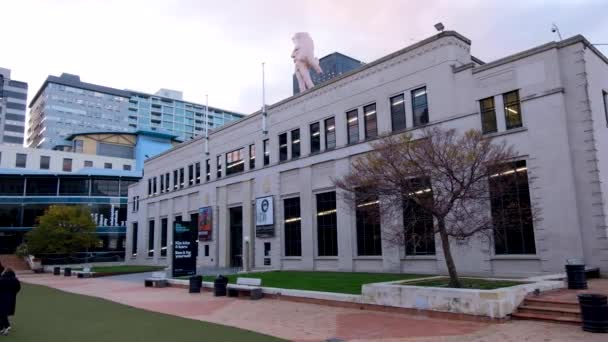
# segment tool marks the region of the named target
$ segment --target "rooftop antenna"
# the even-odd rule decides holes
[[[440,22],[434,25],[435,29],[439,32],[443,32],[445,28],[443,24]]]
[[[208,94],[206,94],[205,116],[205,154],[208,155],[209,155],[209,132],[208,134],[209,127],[209,123],[208,118],[209,120],[208,101]]]
[[[263,134],[267,134],[268,133],[267,128],[267,116],[265,98],[265,64],[266,63],[262,62],[262,128]]]
[[[551,32],[553,33],[557,33],[558,36],[560,41],[562,40],[562,36],[558,27],[555,23],[552,23]]]

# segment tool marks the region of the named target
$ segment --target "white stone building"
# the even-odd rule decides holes
[[[173,220],[188,221],[202,207],[211,207],[213,218],[212,240],[199,242],[198,265],[220,266],[239,265],[241,261],[249,268],[427,273],[446,273],[440,241],[410,253],[378,239],[375,230],[383,227],[358,227],[355,212],[335,192],[331,178],[347,174],[353,157],[370,150],[370,143],[377,135],[408,131],[416,133],[420,127],[437,125],[457,129],[483,128],[487,135],[505,140],[516,148],[520,157],[512,172],[525,181],[518,190],[524,201],[534,202],[542,212],[542,221],[522,225],[519,235],[507,237],[506,242],[498,245],[473,242],[466,246],[455,245],[453,251],[459,273],[501,276],[539,274],[561,272],[567,259],[581,259],[588,265],[600,266],[604,273],[608,268],[608,94],[608,60],[582,36],[545,44],[486,64],[470,54],[471,42],[460,34],[446,31],[370,63],[342,76],[268,107],[267,133],[263,132],[261,112],[257,112],[211,133],[206,155],[204,138],[193,139],[146,161],[143,180],[129,188],[129,200],[139,196],[139,208],[128,209],[127,258],[131,263],[166,264],[170,262]],[[256,236],[254,199],[271,195],[274,205],[273,235],[269,237]],[[533,172],[535,180],[528,189],[527,170]]]

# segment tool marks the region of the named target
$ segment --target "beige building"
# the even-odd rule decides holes
[[[456,32],[446,31],[382,58],[307,91],[269,106],[266,133],[259,111],[210,133],[207,155],[205,138],[196,138],[146,161],[143,180],[129,188],[129,200],[140,196],[136,206],[129,206],[127,237],[127,260],[133,263],[166,264],[170,262],[173,221],[196,219],[200,207],[212,208],[212,240],[199,242],[199,266],[241,266],[257,269],[276,269],[447,273],[439,240],[429,234],[422,245],[397,247],[381,239],[385,220],[404,221],[408,217],[385,217],[371,225],[358,222],[358,209],[348,206],[332,184],[332,179],[348,173],[353,157],[370,150],[370,142],[382,134],[417,133],[421,127],[438,126],[462,130],[474,128],[516,147],[520,157],[505,174],[517,178],[518,208],[534,202],[542,212],[543,220],[533,224],[521,218],[521,224],[499,240],[485,244],[474,239],[468,246],[454,245],[453,251],[460,273],[505,276],[562,272],[566,259],[577,259],[608,270],[608,107],[608,60],[581,36],[542,45],[486,64],[471,55],[471,41]],[[268,198],[264,218],[255,199]],[[534,183],[528,181],[528,172],[534,172]],[[255,226],[264,219],[272,225]]]

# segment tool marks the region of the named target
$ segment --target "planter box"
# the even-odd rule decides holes
[[[564,287],[563,282],[559,281],[542,281],[491,290],[460,289],[452,288],[428,287],[405,285],[403,281],[368,284],[364,285],[362,291],[362,301],[367,304],[371,304],[405,308],[446,312],[482,316],[498,319],[502,319],[514,312],[526,296],[536,290],[545,291]],[[521,279],[513,279],[513,281],[521,281]]]

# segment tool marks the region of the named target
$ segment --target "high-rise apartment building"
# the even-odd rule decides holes
[[[15,144],[22,145],[24,141],[25,124],[28,84],[24,82],[17,81],[11,79],[11,71],[8,69],[0,68],[0,142],[8,144]]]
[[[39,148],[70,149],[71,144],[67,139],[71,134],[94,131],[123,132],[134,132],[139,130],[154,131],[175,135],[181,140],[186,140],[205,131],[205,125],[212,129],[234,120],[240,119],[243,115],[209,106],[209,120],[204,120],[204,105],[183,101],[181,92],[163,89],[155,94],[149,94],[128,90],[123,90],[82,82],[79,76],[63,73],[60,77],[49,75],[30,103],[30,114],[27,132],[27,146]]]
[[[315,85],[319,84],[339,76],[352,70],[364,64],[365,63],[345,55],[338,52],[335,52],[320,59],[319,64],[324,73],[317,73],[313,70],[310,70],[311,79]],[[298,94],[300,90],[294,73],[293,78],[293,95]]]

